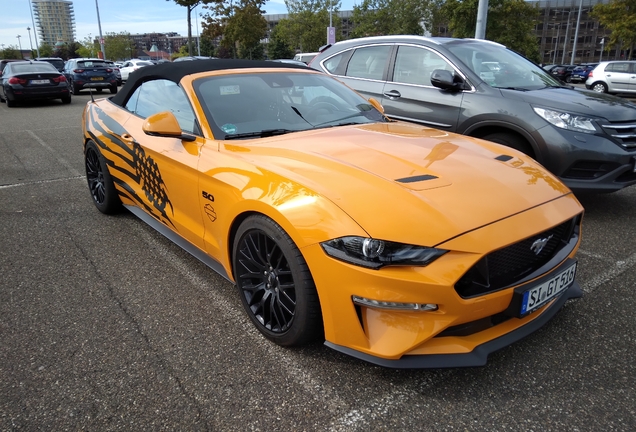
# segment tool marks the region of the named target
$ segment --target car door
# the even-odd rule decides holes
[[[120,70],[121,76],[123,81],[125,81],[127,80],[132,67],[132,63],[129,61],[125,63],[124,63]]]
[[[454,131],[457,127],[459,115],[464,95],[463,91],[454,92],[442,90],[432,85],[430,80],[431,74],[434,70],[442,69],[450,71],[454,74],[457,72],[450,62],[437,52],[427,47],[405,44],[400,44],[396,51],[393,69],[389,74],[389,79],[385,85],[381,101],[386,113],[389,117],[418,123],[437,128]]]
[[[372,97],[379,101],[381,101],[391,52],[393,48],[394,44],[375,44],[373,45],[359,47],[338,55],[331,59],[325,60],[325,67],[341,81],[348,85],[368,99]]]
[[[204,232],[200,202],[198,165],[200,150],[204,143],[195,115],[183,90],[174,82],[166,80],[152,80],[144,83],[136,90],[124,107],[130,114],[123,124],[126,133],[121,135],[121,139],[133,156],[131,169],[134,181],[128,182],[128,187],[133,195],[139,200],[139,206],[143,208],[155,218],[193,244],[203,250],[203,236]],[[170,111],[175,115],[183,132],[196,136],[195,141],[190,142],[175,138],[151,136],[144,133],[142,127],[148,116],[164,111]]]
[[[631,85],[634,74],[633,74],[630,62],[619,62],[621,61],[609,63],[605,68],[604,75],[608,85],[608,91],[618,93],[631,91]]]

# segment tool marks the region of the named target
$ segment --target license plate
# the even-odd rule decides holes
[[[560,272],[550,279],[522,293],[522,297],[520,315],[524,315],[537,309],[544,305],[564,291],[574,283],[577,263],[575,261],[571,266]]]
[[[91,80],[94,81],[101,81],[105,78],[101,77],[91,77]]]
[[[37,80],[31,80],[30,83],[33,84],[48,84],[51,82],[47,79],[39,79]]]

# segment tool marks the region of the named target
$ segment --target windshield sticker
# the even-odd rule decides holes
[[[227,123],[229,124],[224,124],[221,128],[225,133],[230,134],[235,134],[237,130],[237,128],[235,125],[231,124]]]
[[[220,86],[220,94],[223,95],[229,95],[240,94],[240,89],[239,85],[230,85],[226,86]]]

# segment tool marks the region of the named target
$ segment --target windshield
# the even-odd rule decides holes
[[[387,121],[384,116],[363,98],[346,86],[333,78],[319,74],[291,72],[273,72],[271,73],[247,73],[202,78],[195,81],[194,87],[215,136],[219,139],[229,139],[263,137],[319,128]]]
[[[462,40],[446,44],[447,48],[486,83],[494,88],[511,88],[525,90],[534,90],[549,87],[560,86],[564,84],[544,70],[520,55],[500,45],[486,42]]]

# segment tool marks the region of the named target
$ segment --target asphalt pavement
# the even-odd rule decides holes
[[[284,349],[265,340],[246,317],[234,287],[130,214],[103,216],[92,205],[84,177],[81,144],[81,113],[89,93],[75,96],[69,106],[56,101],[13,108],[0,103],[0,431],[124,430],[237,431],[636,431],[636,187],[612,194],[579,197],[586,210],[577,278],[586,295],[570,303],[545,327],[525,339],[490,356],[487,366],[479,368],[424,370],[394,370],[377,367],[337,353],[319,343],[300,349]]]

